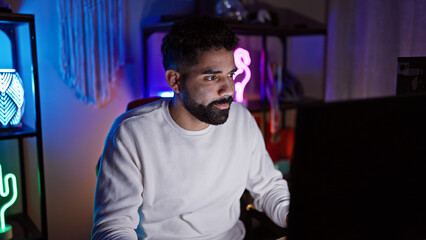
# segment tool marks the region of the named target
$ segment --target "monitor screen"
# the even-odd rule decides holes
[[[325,103],[299,107],[297,115],[294,154],[292,161],[289,181],[291,196],[290,210],[288,226],[288,239],[326,239],[330,240],[339,239],[426,239],[426,99],[426,95],[412,95]]]

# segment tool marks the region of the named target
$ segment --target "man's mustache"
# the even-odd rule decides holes
[[[233,97],[229,97],[225,98],[211,102],[209,105],[224,104],[231,104],[233,101]]]

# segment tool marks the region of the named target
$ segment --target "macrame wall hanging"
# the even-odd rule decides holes
[[[60,56],[62,76],[66,83],[75,90],[77,96],[86,104],[98,107],[105,103],[109,100],[111,88],[117,76],[118,70],[124,63],[124,18],[125,0],[58,0],[59,17],[61,21],[60,28],[61,52]]]

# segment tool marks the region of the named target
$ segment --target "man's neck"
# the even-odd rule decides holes
[[[181,127],[186,130],[193,131],[197,131],[202,130],[208,127],[210,125],[206,123],[201,121],[196,118],[189,112],[187,110],[184,106],[182,101],[178,98],[175,96],[169,103],[168,109],[173,120]]]

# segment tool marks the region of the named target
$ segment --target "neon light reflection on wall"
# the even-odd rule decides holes
[[[249,52],[246,49],[242,48],[237,48],[234,52],[234,61],[237,68],[237,70],[235,73],[233,78],[235,83],[235,101],[239,102],[243,102],[244,100],[244,90],[251,78],[251,71],[249,67],[250,63],[251,65],[251,60]],[[235,82],[236,77],[244,72],[244,76],[242,80],[243,81]]]

